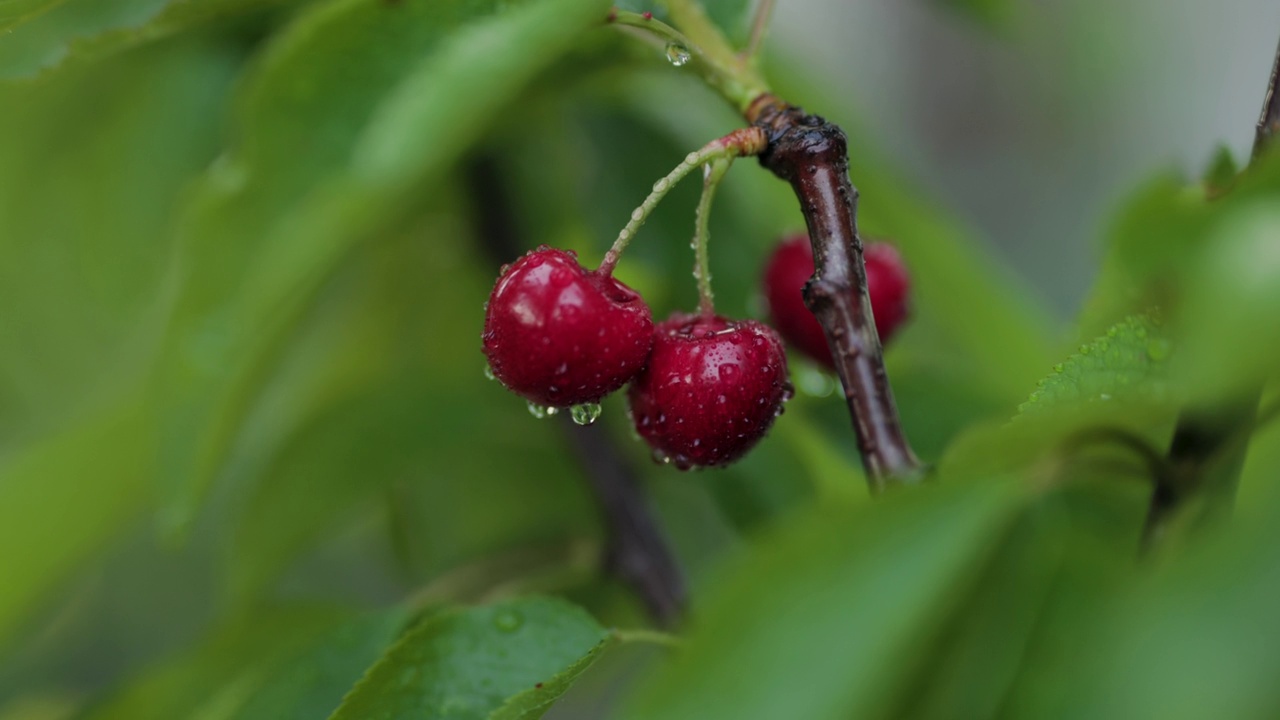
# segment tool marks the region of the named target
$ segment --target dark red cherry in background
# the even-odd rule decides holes
[[[782,240],[767,262],[763,282],[771,322],[790,345],[826,367],[833,368],[833,363],[823,330],[803,302],[802,289],[815,270],[809,236],[801,234]],[[882,344],[887,344],[909,315],[910,278],[897,248],[885,243],[865,243],[863,252],[867,275],[868,290],[875,322]]]
[[[719,316],[676,313],[655,327],[653,348],[646,369],[632,381],[628,394],[632,418],[636,430],[654,450],[657,458],[668,459],[683,470],[697,466],[721,466],[737,460],[763,437],[791,394],[782,339],[770,327],[755,321],[732,321]]]
[[[482,344],[493,375],[512,391],[541,406],[564,407],[595,402],[628,382],[644,365],[653,341],[652,313],[639,294],[621,282],[581,266],[573,252],[541,246],[503,269],[488,300]]]

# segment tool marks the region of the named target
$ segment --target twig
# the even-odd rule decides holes
[[[1280,131],[1280,92],[1277,92],[1277,86],[1280,81],[1280,45],[1278,45],[1262,110],[1256,129],[1255,140],[1253,148],[1253,157],[1257,157]]]
[[[579,427],[564,417],[563,426],[567,441],[590,484],[594,496],[603,513],[608,545],[605,550],[605,567],[634,590],[659,624],[667,628],[677,622],[686,599],[686,585],[682,574],[656,522],[649,513],[634,476],[623,457],[611,440],[602,420],[590,427]],[[476,200],[475,220],[478,238],[495,267],[516,257],[524,247],[497,164],[492,157],[480,157],[469,167],[468,180],[472,195]]]
[[[1143,531],[1143,546],[1148,549],[1156,544],[1184,499],[1209,491],[1222,501],[1206,504],[1206,512],[1220,511],[1232,501],[1248,442],[1238,441],[1254,425],[1262,388],[1255,388],[1212,409],[1185,409],[1179,416],[1168,453],[1169,463],[1174,469],[1173,481],[1153,493]],[[1280,94],[1276,91],[1280,78],[1280,44],[1278,44],[1259,120],[1257,124],[1252,156],[1256,159],[1280,132]]]
[[[759,0],[755,13],[748,42],[741,55],[742,59],[746,62],[755,62],[759,55],[764,36],[770,21],[775,2],[774,0]]]
[[[670,628],[678,621],[686,603],[687,592],[683,576],[655,521],[648,511],[635,477],[599,421],[593,426],[578,426],[566,420],[562,426],[579,463],[590,480],[607,528],[606,567],[636,591],[657,623]]]
[[[858,196],[849,179],[846,137],[839,127],[765,93],[750,105],[745,118],[768,134],[769,144],[760,156],[761,165],[792,185],[806,220],[815,260],[815,274],[804,288],[805,303],[823,326],[844,391],[868,480],[874,493],[882,490],[889,482],[910,483],[919,480],[922,469],[903,432],[885,369],[881,346],[871,314],[861,242],[856,229],[856,205]]]

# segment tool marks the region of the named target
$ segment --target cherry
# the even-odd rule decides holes
[[[781,241],[767,261],[763,283],[771,321],[788,343],[817,362],[829,368],[834,366],[823,328],[804,305],[802,291],[814,271],[814,261],[808,235],[800,234]],[[869,294],[876,327],[882,344],[887,344],[909,315],[910,279],[900,254],[893,246],[885,243],[866,243],[863,253]]]
[[[671,461],[682,470],[697,466],[722,466],[737,460],[763,437],[791,394],[784,348],[776,332],[764,324],[752,320],[734,321],[712,314],[693,315],[677,313],[655,327],[653,349],[646,367],[632,382],[628,394],[632,419],[638,433],[650,444],[658,458]]]
[[[573,252],[542,246],[503,268],[487,303],[482,345],[494,376],[510,390],[539,405],[561,407],[593,403],[625,384],[642,369],[653,342],[652,312],[637,292],[606,274],[583,268]]]

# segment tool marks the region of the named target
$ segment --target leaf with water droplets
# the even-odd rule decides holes
[[[1053,372],[1040,381],[1028,399],[1019,408],[1019,416],[1039,412],[1067,403],[1102,402],[1136,397],[1158,401],[1165,395],[1165,363],[1170,347],[1161,324],[1148,315],[1127,317],[1092,342],[1081,346],[1078,352],[1053,368]]]
[[[454,720],[531,720],[540,716],[614,640],[614,635],[600,627],[584,610],[552,598],[526,598],[489,606],[439,613],[405,634],[367,673],[351,691],[330,720],[364,720],[375,717],[396,720],[449,717]]]

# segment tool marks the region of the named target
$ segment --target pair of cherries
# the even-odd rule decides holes
[[[581,266],[574,252],[542,246],[503,268],[487,304],[482,345],[493,375],[512,391],[536,405],[557,408],[591,405],[630,382],[628,398],[635,430],[653,448],[655,455],[682,468],[726,465],[740,458],[763,437],[791,394],[783,342],[772,328],[754,320],[731,320],[714,313],[677,313],[655,326],[650,309],[639,294],[610,275]],[[775,326],[797,348],[830,367],[831,359],[821,327],[803,305],[801,290],[814,267],[806,236],[784,240],[771,258],[765,273],[765,292]],[[896,253],[888,245],[867,247],[868,280],[878,327],[883,338],[905,318],[907,281]]]

